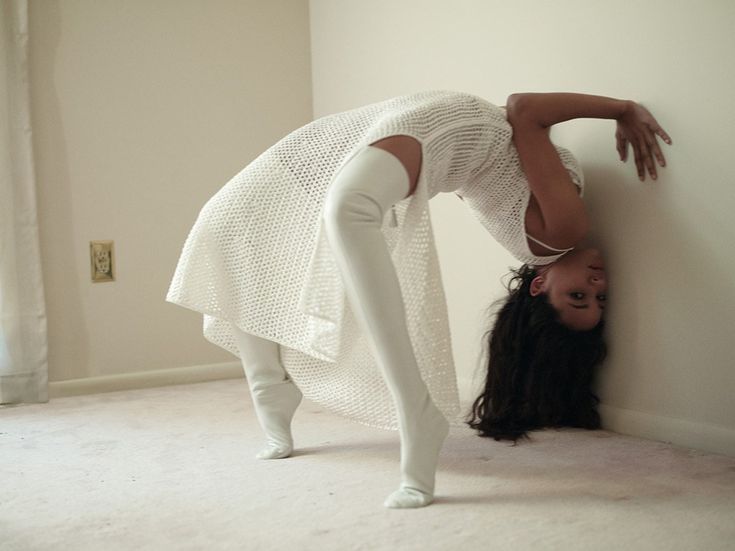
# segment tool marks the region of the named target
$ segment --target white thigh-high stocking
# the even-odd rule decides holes
[[[258,420],[267,438],[267,445],[255,456],[260,459],[280,459],[290,456],[293,450],[293,441],[291,431],[291,421],[303,395],[284,370],[280,358],[279,345],[275,342],[246,333],[233,325],[232,329],[243,365]]]
[[[381,228],[384,215],[389,208],[408,194],[410,187],[408,175],[400,161],[390,153],[376,147],[366,147],[348,162],[330,184],[324,208],[325,231],[343,278],[346,293],[358,323],[365,332],[372,351],[395,401],[398,416],[401,444],[401,487],[387,498],[385,506],[397,508],[421,507],[431,503],[433,499],[436,466],[440,450],[448,432],[448,422],[432,401],[419,371],[407,328],[405,310],[398,280]]]

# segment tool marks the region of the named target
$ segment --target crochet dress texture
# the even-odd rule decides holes
[[[434,91],[403,96],[319,119],[287,135],[238,173],[204,205],[185,243],[166,300],[204,314],[204,337],[238,356],[230,325],[235,323],[241,330],[279,343],[283,365],[305,396],[329,409],[368,425],[395,430],[397,422],[393,401],[346,300],[341,277],[322,228],[321,214],[326,191],[334,175],[360,148],[391,135],[410,135],[422,144],[422,167],[416,191],[387,214],[382,229],[398,276],[406,311],[406,320],[420,371],[438,408],[452,421],[457,416],[459,405],[446,305],[427,201],[440,192],[456,192],[494,238],[522,263],[540,265],[552,262],[562,255],[539,257],[530,253],[523,223],[531,194],[512,141],[512,131],[503,109],[474,96],[457,92]],[[582,172],[569,151],[556,147],[574,183],[583,188]]]

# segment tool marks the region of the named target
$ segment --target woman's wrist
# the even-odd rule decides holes
[[[630,100],[618,100],[620,104],[619,110],[619,114],[615,118],[616,120],[620,120],[634,111],[634,108],[637,102]]]

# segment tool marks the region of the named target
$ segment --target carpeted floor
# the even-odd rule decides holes
[[[293,424],[299,453],[282,461],[258,461],[252,457],[262,442],[244,379],[55,399],[47,404],[0,408],[0,549],[6,550],[311,550],[395,549],[488,550],[735,550],[735,459],[599,431],[564,430],[535,433],[533,441],[515,447],[475,437],[469,429],[454,426],[442,453],[435,505],[419,510],[386,510],[382,499],[398,485],[398,434],[363,427],[304,402]]]

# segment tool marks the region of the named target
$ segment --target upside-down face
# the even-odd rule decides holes
[[[601,321],[605,305],[608,286],[604,264],[601,253],[595,248],[572,250],[550,265],[537,267],[537,275],[531,283],[531,295],[536,296],[543,293],[547,295],[548,300],[558,313],[560,322],[571,329],[579,331],[591,330]]]

